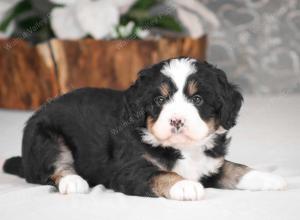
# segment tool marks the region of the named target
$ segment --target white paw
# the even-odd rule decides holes
[[[196,200],[200,200],[203,198],[204,194],[204,189],[202,185],[202,184],[199,183],[194,181],[186,180],[181,180],[172,186],[169,192],[169,198],[172,199],[176,200],[180,200],[184,201],[185,200],[189,200],[193,201]]]
[[[81,177],[78,175],[68,175],[66,176],[61,178],[60,182],[59,183],[59,191],[61,194],[80,193],[87,193],[89,190],[89,186],[86,180],[85,180]]]
[[[238,189],[255,190],[282,190],[287,189],[287,184],[285,180],[280,176],[269,173],[257,171],[253,170],[255,171],[251,171],[243,176],[237,186]]]

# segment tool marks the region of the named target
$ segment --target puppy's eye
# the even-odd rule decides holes
[[[159,96],[154,98],[155,103],[159,106],[163,105],[166,101],[166,97],[162,96]]]
[[[198,106],[202,105],[203,101],[202,97],[199,95],[194,95],[191,100],[194,105]]]

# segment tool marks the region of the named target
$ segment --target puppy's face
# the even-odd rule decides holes
[[[140,95],[137,99],[143,99],[139,105],[142,106],[145,112],[145,126],[143,138],[144,142],[156,146],[169,146],[180,149],[200,145],[209,135],[218,131],[220,132],[230,128],[234,125],[236,116],[241,104],[242,98],[232,85],[228,83],[224,73],[208,64],[199,62],[193,59],[185,58],[173,59],[157,64],[141,73],[139,79],[136,83],[136,93]]]

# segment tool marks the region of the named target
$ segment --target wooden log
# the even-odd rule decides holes
[[[200,59],[205,59],[206,43],[206,37],[198,39],[184,38],[164,38],[157,40],[113,40],[111,41],[86,39],[77,41],[57,40],[51,40],[50,42],[33,46],[22,40],[18,40],[0,41],[0,107],[22,109],[35,109],[50,98],[77,88],[84,87],[102,87],[118,89],[125,89],[134,82],[140,69],[164,59],[181,56],[188,56]]]
[[[73,89],[87,86],[96,87],[105,87],[117,89],[126,89],[136,78],[138,71],[147,66],[165,59],[181,56],[190,56],[201,60],[205,58],[206,44],[206,37],[200,39],[182,38],[169,39],[163,38],[159,40],[130,40],[98,41],[89,39],[78,41],[67,41],[53,40],[50,42],[57,68],[60,87],[63,93],[67,92]]]
[[[31,109],[36,108],[48,99],[59,94],[59,88],[55,73],[53,60],[51,57],[51,53],[47,44],[41,44],[37,46],[31,46],[26,42],[21,40],[13,39],[8,41],[0,40],[0,107],[4,108],[25,109]]]

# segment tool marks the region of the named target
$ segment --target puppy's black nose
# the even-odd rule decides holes
[[[170,122],[171,126],[177,129],[178,130],[182,127],[184,126],[184,121],[181,119],[171,119]]]

